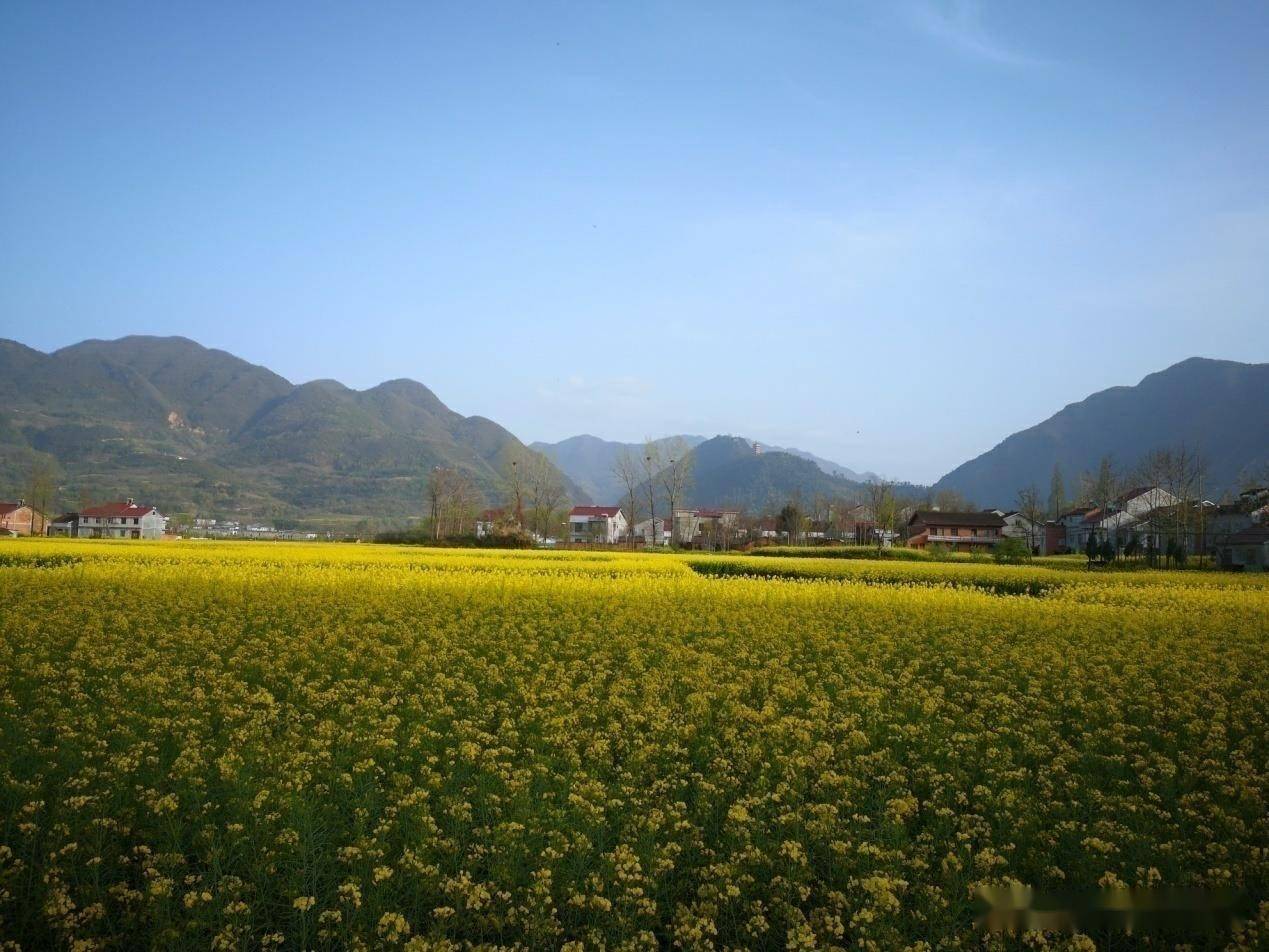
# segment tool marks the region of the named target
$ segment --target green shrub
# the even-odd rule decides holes
[[[1030,561],[1031,557],[1030,549],[1022,539],[1007,537],[993,547],[992,554],[995,562],[1005,564],[1022,564]]]

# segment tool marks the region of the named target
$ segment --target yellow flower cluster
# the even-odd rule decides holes
[[[0,948],[726,948],[887,949],[1097,947],[1085,936],[981,936],[974,899],[985,885],[1024,884],[1039,890],[1129,885],[1230,887],[1269,896],[1269,590],[1265,579],[1190,572],[1093,575],[1043,567],[616,553],[445,551],[370,546],[21,540],[0,547],[6,609],[0,616]],[[1225,939],[1258,942],[1269,928],[1258,919]]]

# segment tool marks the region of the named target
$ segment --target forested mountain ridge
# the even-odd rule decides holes
[[[1269,365],[1194,357],[1147,376],[1136,385],[1111,387],[1067,406],[1043,422],[1008,437],[991,450],[955,468],[936,483],[934,489],[956,490],[981,505],[1010,506],[1019,490],[1032,484],[1046,493],[1056,463],[1068,487],[1073,487],[1080,473],[1095,471],[1103,457],[1111,457],[1121,470],[1128,471],[1150,451],[1184,444],[1207,461],[1206,492],[1211,499],[1235,487],[1245,475],[1269,464]]]
[[[296,385],[270,370],[184,338],[132,336],[111,341],[89,340],[46,354],[11,340],[0,340],[0,482],[9,494],[21,493],[25,472],[43,455],[57,463],[62,505],[74,505],[82,498],[138,497],[171,512],[244,513],[259,518],[302,520],[327,517],[399,518],[421,511],[424,479],[433,466],[451,467],[465,474],[492,505],[505,496],[504,473],[510,460],[536,455],[508,431],[484,417],[458,415],[421,383],[394,379],[360,392],[328,379]],[[572,497],[585,501],[588,495],[560,473]]]

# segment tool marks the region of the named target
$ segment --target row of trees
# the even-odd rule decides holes
[[[507,503],[498,522],[500,531],[532,533],[540,537],[550,536],[557,523],[561,508],[567,501],[567,489],[554,466],[540,453],[527,453],[508,459],[502,469]],[[426,522],[428,534],[435,540],[451,537],[473,535],[485,500],[468,473],[455,467],[435,466],[428,473],[425,483]]]
[[[651,520],[652,531],[650,541],[659,545],[661,538],[657,510],[658,495],[664,504],[660,517],[671,533],[671,545],[683,541],[672,537],[675,531],[674,511],[683,504],[692,485],[692,470],[689,456],[691,448],[680,436],[667,440],[645,439],[641,452],[634,452],[624,447],[618,452],[613,465],[613,473],[623,488],[623,509],[630,527],[627,537],[631,548],[636,544],[634,527],[646,519]],[[647,511],[642,507],[646,495]]]

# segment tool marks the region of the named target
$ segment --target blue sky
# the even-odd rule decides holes
[[[670,432],[737,433],[913,480],[930,480],[1070,402],[1194,355],[1269,360],[1269,11],[1266,3],[838,3],[72,4],[11,1],[0,6],[0,333],[48,351],[86,337],[179,333],[269,366],[295,381],[331,376],[360,389],[399,375],[420,379],[460,413],[489,415],[527,441],[588,432],[620,440]]]

